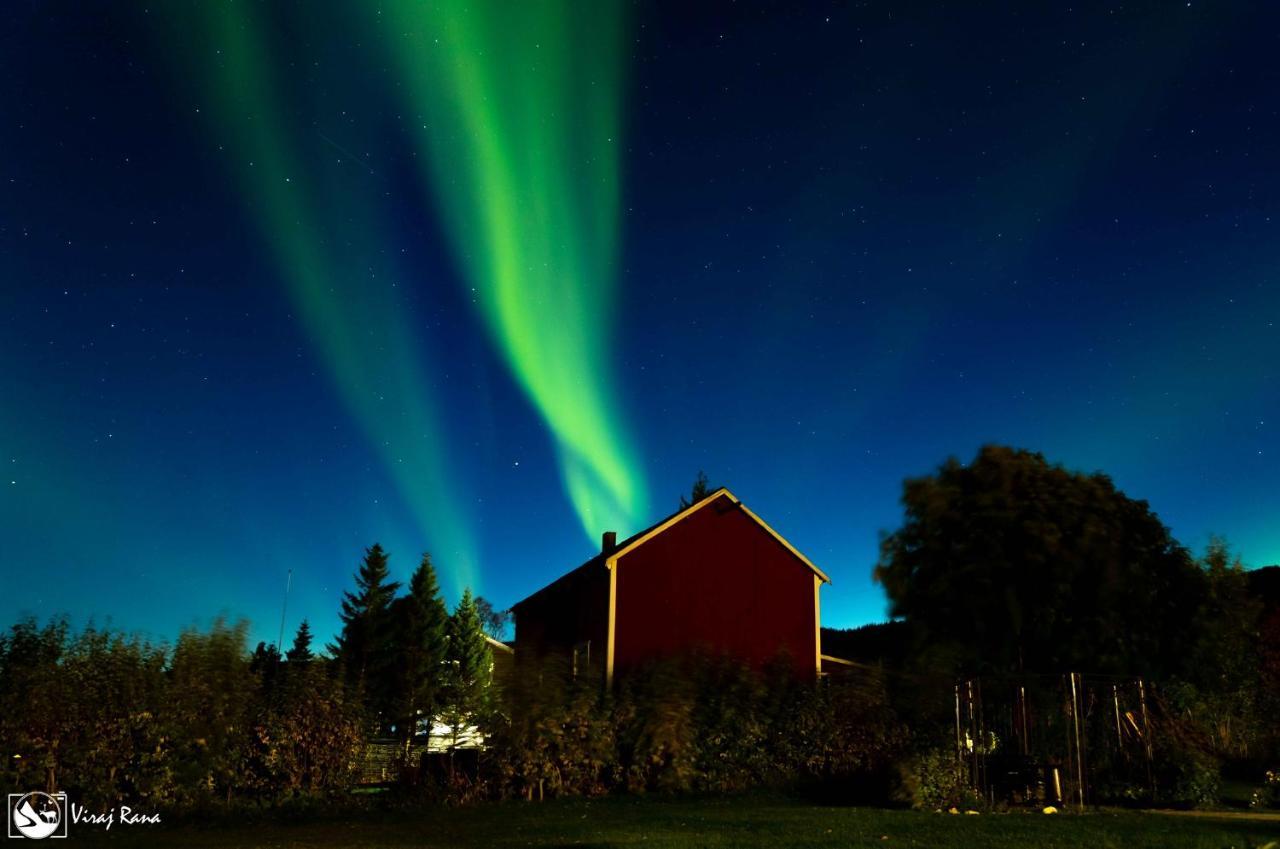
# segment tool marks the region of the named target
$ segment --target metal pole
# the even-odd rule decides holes
[[[981,682],[979,678],[976,689],[978,716],[978,739],[980,743],[976,745],[976,749],[979,753],[979,781],[980,793],[985,799],[988,795],[987,768],[987,733],[985,725],[985,712],[982,695]]]
[[[977,717],[975,706],[973,682],[971,678],[967,683],[967,688],[969,719],[969,731],[970,745],[972,749],[970,768],[970,787],[978,792],[979,773],[977,736],[978,738]]]
[[[955,747],[957,770],[958,775],[963,768],[964,758],[961,731],[961,708],[960,685],[957,681],[955,688]]]
[[[291,581],[292,569],[288,569],[286,588],[282,605],[282,612],[277,647],[277,652],[279,656],[282,651],[282,644],[287,607],[287,601],[291,586]]]
[[[1117,685],[1113,683],[1112,688],[1113,694],[1114,717],[1117,736],[1117,744],[1120,750],[1123,751],[1123,745],[1122,730],[1118,698],[1118,689]]]
[[[1022,743],[1022,755],[1027,756],[1029,753],[1028,727],[1025,685],[1019,685],[1020,716]]]

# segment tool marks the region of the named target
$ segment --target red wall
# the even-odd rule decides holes
[[[614,668],[619,671],[650,659],[693,650],[725,653],[758,667],[786,652],[801,675],[813,674],[815,668],[814,573],[724,495],[623,556],[617,562]]]

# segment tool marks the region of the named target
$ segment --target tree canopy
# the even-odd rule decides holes
[[[890,597],[892,615],[908,621],[923,659],[943,667],[971,672],[1072,670],[1132,674],[1165,674],[1182,668],[1192,647],[1187,623],[1196,615],[1205,576],[1145,501],[1129,498],[1103,473],[1082,474],[1048,462],[1040,453],[986,445],[969,465],[950,458],[932,475],[906,481],[902,499],[906,515],[903,526],[883,538],[875,576]]]
[[[429,554],[424,554],[410,581],[409,594],[397,600],[393,605],[397,634],[398,661],[394,664],[395,714],[400,720],[402,733],[407,739],[414,733],[420,716],[432,717],[439,706],[445,669],[448,634],[449,613],[441,595],[435,570]]]
[[[376,543],[368,548],[355,576],[356,591],[344,593],[340,616],[343,626],[335,645],[328,648],[342,665],[349,681],[356,686],[374,685],[375,691],[385,679],[384,668],[390,661],[392,631],[390,619],[390,607],[400,584],[389,579],[388,554]],[[387,711],[388,694],[384,692],[369,692],[377,714]]]
[[[305,663],[311,661],[314,657],[311,647],[313,636],[308,621],[304,618],[296,632],[292,646],[286,654],[286,659],[293,663]]]

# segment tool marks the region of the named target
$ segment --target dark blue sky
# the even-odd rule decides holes
[[[823,596],[825,625],[851,626],[883,617],[884,597],[870,579],[879,532],[898,524],[900,481],[993,440],[1035,449],[1074,468],[1106,470],[1130,496],[1145,498],[1190,548],[1224,533],[1251,566],[1280,561],[1280,384],[1280,167],[1280,12],[1261,4],[1155,3],[1073,8],[1040,4],[668,4],[631,7],[623,114],[621,267],[607,363],[656,519],[670,511],[698,469],[730,488],[835,579]],[[327,240],[370,300],[391,280],[422,377],[439,406],[446,452],[460,510],[407,502],[389,464],[401,446],[372,444],[298,319],[228,148],[192,79],[217,41],[178,39],[152,12],[119,4],[10,2],[0,15],[0,572],[6,580],[0,619],[64,612],[162,636],[220,613],[251,618],[257,638],[274,638],[286,569],[295,570],[289,629],[304,615],[327,637],[363,546],[381,540],[403,579],[426,547],[420,515],[459,513],[477,547],[480,592],[505,607],[593,552],[563,490],[549,433],[488,337],[446,243],[444,223],[414,182],[416,143],[383,47],[303,4],[278,4],[271,13],[272,65],[289,94],[284,122],[317,184]],[[350,313],[369,349],[405,357],[361,305]],[[451,596],[459,591],[446,550],[434,553]]]

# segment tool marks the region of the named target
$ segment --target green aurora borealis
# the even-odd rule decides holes
[[[977,5],[391,0],[381,4],[179,0],[162,4],[9,3],[0,8],[0,79],[9,120],[0,139],[0,561],[15,588],[0,606],[11,621],[25,612],[114,620],[162,637],[216,615],[251,618],[257,639],[276,639],[286,571],[294,570],[288,611],[328,637],[363,548],[380,542],[398,581],[430,550],[451,600],[469,585],[501,609],[597,553],[601,530],[634,531],[672,511],[699,469],[729,488],[833,578],[821,601],[825,624],[852,626],[884,617],[884,592],[870,578],[880,534],[900,524],[902,482],[993,442],[1036,450],[1074,469],[1105,471],[1130,497],[1146,499],[1192,552],[1219,533],[1254,567],[1280,561],[1280,370],[1280,182],[1273,12],[1204,3],[1103,8]]]
[[[420,130],[425,189],[437,200],[458,260],[493,342],[553,435],[564,488],[589,538],[606,528],[631,529],[647,516],[647,492],[610,383],[609,346],[617,243],[621,12],[613,2],[592,4],[590,15],[571,15],[568,3],[426,5],[390,3],[387,20],[375,23],[399,63]],[[304,326],[342,399],[380,455],[431,547],[444,555],[454,588],[479,585],[473,523],[463,510],[428,372],[398,297],[368,283],[367,258],[387,254],[374,223],[386,214],[371,201],[353,215],[351,193],[326,187],[281,116],[286,114],[263,25],[245,3],[206,5],[197,22],[220,51],[203,82],[217,106],[214,125],[233,153],[246,204],[252,207]],[[380,327],[376,339],[360,330]]]
[[[587,535],[593,537],[605,528],[633,528],[647,516],[646,488],[626,432],[609,376],[619,197],[621,10],[613,0],[583,4],[554,0],[526,3],[428,3],[392,0],[383,28],[396,53],[420,122],[422,144],[429,152],[423,181],[438,199],[459,260],[476,294],[490,332],[508,364],[555,437],[563,481]]]
[[[276,257],[278,269],[309,338],[343,402],[377,452],[424,537],[448,565],[443,572],[452,592],[481,585],[473,529],[459,496],[459,476],[452,470],[430,378],[422,369],[423,356],[405,319],[406,311],[394,292],[370,282],[370,259],[385,253],[377,232],[378,210],[366,208],[356,212],[350,207],[359,193],[336,194],[307,163],[296,139],[282,121],[284,101],[270,63],[271,52],[256,19],[244,3],[200,6],[205,12],[196,22],[218,47],[218,60],[201,66],[212,74],[202,81],[216,104],[214,126],[231,148],[245,200]]]

